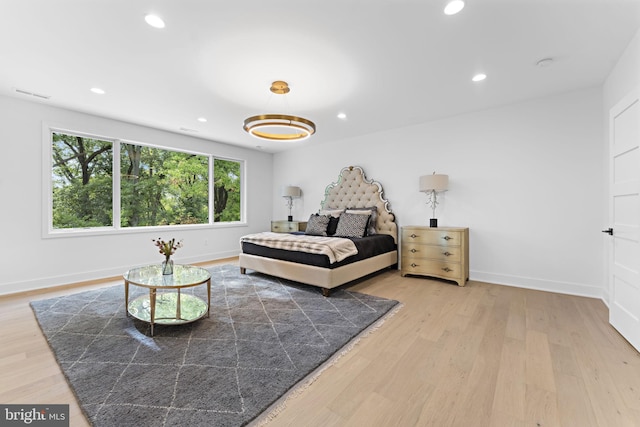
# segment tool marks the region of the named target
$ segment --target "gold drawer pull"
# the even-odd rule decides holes
[[[410,237],[412,238],[414,238],[419,237],[415,234],[411,234]]]
[[[418,266],[417,264],[413,263],[412,262],[411,267],[413,267],[414,268]]]
[[[443,255],[448,256],[454,255],[453,254],[447,251],[443,253]]]
[[[446,272],[449,272],[454,271],[448,267],[445,267],[441,269]]]
[[[447,241],[453,239],[452,237],[448,236],[444,236],[443,239]]]
[[[413,253],[419,252],[414,248],[413,248],[409,251]]]

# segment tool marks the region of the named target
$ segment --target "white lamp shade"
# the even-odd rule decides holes
[[[421,176],[419,180],[419,188],[421,192],[439,191],[447,191],[448,187],[448,175],[440,174],[434,174],[430,175]]]
[[[282,197],[289,197],[296,198],[300,197],[301,193],[301,189],[299,187],[295,186],[283,186],[282,189]]]

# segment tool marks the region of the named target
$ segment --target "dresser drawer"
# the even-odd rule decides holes
[[[431,230],[427,231],[409,228],[409,229],[402,229],[402,240],[404,244],[417,243],[444,246],[460,246],[462,243],[463,234],[458,231],[448,231],[444,230],[432,231]]]
[[[465,274],[463,270],[463,266],[459,263],[449,263],[435,260],[421,259],[402,256],[402,270],[404,274],[428,275],[453,280],[459,280],[461,276]]]
[[[305,221],[287,221],[284,220],[280,221],[271,221],[271,231],[274,232],[284,233],[301,231],[305,231],[307,222]]]
[[[274,232],[289,232],[298,231],[298,227],[297,223],[281,221],[282,222],[272,222],[271,229]]]
[[[464,286],[469,277],[469,229],[460,227],[444,227],[440,228],[420,226],[408,226],[402,228],[401,237],[401,275],[416,275],[429,276],[456,281],[459,286]]]
[[[438,246],[410,243],[412,242],[403,244],[402,250],[404,256],[415,258],[426,258],[450,262],[460,262],[462,258],[461,253],[461,248],[458,246]]]

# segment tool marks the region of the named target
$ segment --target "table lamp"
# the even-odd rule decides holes
[[[283,186],[282,189],[282,197],[284,197],[288,200],[286,204],[289,210],[288,221],[293,221],[292,211],[293,203],[293,198],[299,198],[301,194],[301,189],[296,186]]]
[[[437,197],[437,193],[447,191],[448,189],[448,175],[440,174],[436,174],[435,172],[431,175],[421,176],[419,180],[419,190],[422,192],[428,193],[429,197],[426,203],[432,207],[432,217],[430,220],[430,227],[437,227],[438,225],[437,219],[435,215],[436,206],[438,205]]]

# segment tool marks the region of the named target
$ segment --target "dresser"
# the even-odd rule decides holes
[[[443,227],[434,228],[423,226],[407,226],[402,228],[401,235],[401,276],[416,275],[428,276],[455,281],[460,286],[464,286],[469,277],[469,228]]]
[[[271,232],[278,232],[285,233],[290,232],[305,231],[307,223],[306,221],[296,221],[279,220],[275,221],[271,221]]]

